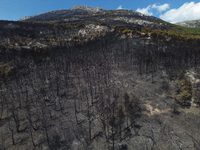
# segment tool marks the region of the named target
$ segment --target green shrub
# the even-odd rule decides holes
[[[132,30],[131,30],[127,28],[125,29],[124,29],[123,33],[132,33]]]
[[[176,92],[177,92],[175,98],[176,101],[180,104],[184,106],[189,106],[191,105],[190,101],[191,103],[192,93],[192,87],[190,82],[186,80],[179,80],[181,81],[177,81],[175,82]]]
[[[9,46],[8,44],[8,49],[14,49],[15,48],[14,44],[10,44]]]
[[[78,24],[74,27],[76,28],[80,28],[84,27],[84,24]]]

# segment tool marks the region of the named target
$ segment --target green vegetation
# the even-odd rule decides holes
[[[74,27],[77,28],[81,28],[85,26],[84,24],[78,24]]]
[[[184,27],[172,24],[168,23],[166,24],[172,27],[169,29],[173,32],[185,34],[192,34],[196,35],[200,34],[200,28],[192,28]]]
[[[132,33],[133,31],[127,28],[122,32],[125,33]]]
[[[191,99],[192,95],[192,87],[190,82],[186,80],[179,80],[175,82],[176,91],[177,93],[175,97],[175,100],[180,104],[184,106],[190,106]]]
[[[200,34],[200,28],[191,28],[181,27],[182,29],[183,34],[184,33],[198,35],[196,34]]]
[[[174,28],[167,30],[156,29],[146,28],[142,28],[142,30],[141,31],[145,33],[149,33],[153,39],[154,40],[160,39],[160,40],[164,39],[165,40],[176,40],[174,39],[182,41],[192,40],[195,40],[200,39],[200,28],[197,30],[199,30],[199,34],[193,34],[193,29],[188,29],[188,31],[187,32],[178,28]]]

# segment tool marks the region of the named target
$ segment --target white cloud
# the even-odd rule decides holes
[[[170,8],[169,4],[166,3],[162,5],[158,5],[154,4],[150,7],[156,9],[160,12],[160,13],[164,11],[165,11]]]
[[[131,9],[125,8],[123,8],[121,4],[117,9],[117,10],[122,9],[130,10]]]
[[[180,8],[176,9],[171,9],[163,14],[159,16],[161,17],[160,18],[166,21],[172,22],[173,23],[187,20],[191,20],[200,19],[200,2],[196,3],[192,2],[188,3],[184,3]]]
[[[161,12],[165,11],[170,8],[169,4],[166,3],[162,5],[158,5],[156,4],[150,5],[145,8],[140,9],[139,7],[136,11],[147,15],[153,15],[153,14],[152,10],[155,9],[161,13]]]
[[[139,7],[136,11],[147,15],[151,15],[149,16],[153,15],[152,11],[151,10],[151,5],[147,6],[146,8],[142,8],[141,10]]]
[[[121,4],[117,9],[123,9]]]

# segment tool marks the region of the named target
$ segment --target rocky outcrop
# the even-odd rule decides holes
[[[105,10],[98,7],[92,7],[80,5],[76,5],[69,10],[75,10],[75,11],[79,10],[86,11],[90,13],[94,13],[101,12],[105,11]]]
[[[104,26],[97,25],[91,24],[89,25],[88,25],[84,28],[83,28],[78,31],[78,35],[80,35],[84,37],[85,36],[89,34],[92,34],[98,33],[102,34],[100,33],[112,32],[115,30],[113,29],[109,29],[108,27]]]

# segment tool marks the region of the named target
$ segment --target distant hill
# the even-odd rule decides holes
[[[180,22],[176,23],[176,25],[180,25],[181,26],[191,28],[199,28],[200,26],[200,19],[198,20],[193,20]]]
[[[97,7],[91,7],[80,5],[76,5],[70,9],[66,10],[60,9],[62,10],[56,10],[49,12],[39,14],[32,16],[25,17],[17,21],[59,21],[71,23],[92,23],[96,22],[101,23],[112,25],[120,24],[123,25],[127,24],[143,26],[153,28],[164,28],[160,26],[165,26],[165,22],[155,17],[147,15],[137,12],[130,10],[107,10]]]
[[[97,13],[107,11],[98,7],[93,7],[93,8],[86,6],[80,5],[76,5],[70,9],[66,10],[62,9],[60,10],[54,10],[50,12],[43,13],[32,16],[25,17],[19,20],[20,21],[28,20],[29,21],[53,21],[62,19],[71,18],[72,16],[79,15],[85,15],[89,13]]]

